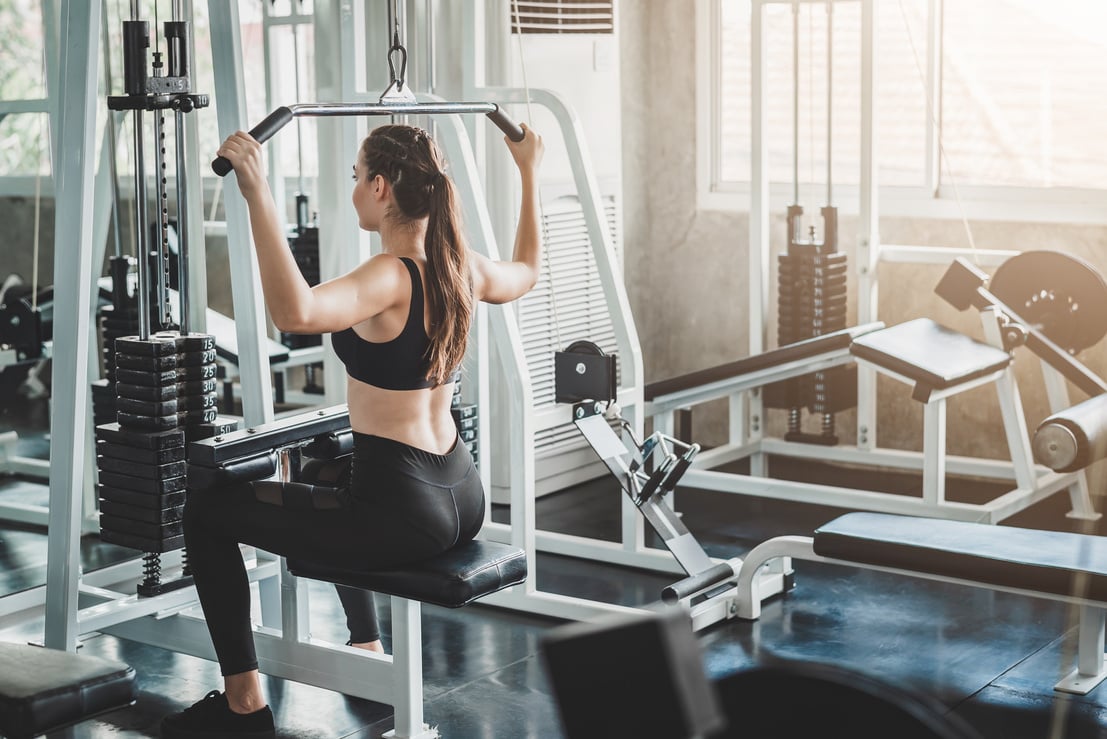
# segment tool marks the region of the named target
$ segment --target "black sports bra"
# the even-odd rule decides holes
[[[412,290],[407,320],[400,334],[393,340],[378,343],[365,340],[356,333],[352,327],[332,334],[332,345],[337,355],[346,367],[347,373],[355,379],[380,388],[394,390],[413,390],[434,387],[436,383],[426,378],[429,368],[427,354],[430,342],[424,327],[424,301],[422,285],[418,268],[411,258],[401,257],[411,276]],[[456,382],[460,373],[455,371],[447,382]]]

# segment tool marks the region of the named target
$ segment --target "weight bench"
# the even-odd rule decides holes
[[[738,617],[752,620],[760,616],[760,598],[755,584],[758,571],[772,560],[792,558],[866,567],[878,570],[1062,601],[1080,606],[1076,667],[1055,686],[1055,690],[1085,695],[1107,677],[1104,654],[1107,607],[1107,537],[874,512],[850,512],[816,528],[813,537],[785,536],[768,540],[752,549],[743,561],[738,577]],[[1035,434],[1036,440],[1053,438],[1061,427],[1076,441],[1100,439],[1107,428],[1107,395],[1100,395],[1043,420]],[[1107,445],[1099,444],[1074,450],[1062,446],[1056,458],[1056,464],[1071,464],[1074,455],[1088,463],[1107,457]],[[1035,445],[1047,453],[1058,450],[1045,441]]]
[[[348,570],[297,559],[286,560],[289,572],[294,576],[370,590],[391,596],[393,653],[390,658],[366,653],[366,659],[390,662],[386,680],[368,678],[371,695],[357,694],[395,707],[395,727],[384,736],[408,739],[438,737],[437,731],[423,724],[421,602],[449,608],[463,607],[482,597],[524,582],[528,574],[525,550],[499,542],[477,540],[466,542],[424,562],[380,570]],[[189,487],[199,489],[240,481],[267,479],[278,475],[282,479],[297,479],[302,454],[313,460],[330,459],[351,453],[353,441],[345,404],[292,416],[263,425],[193,442],[190,446]],[[255,634],[255,642],[267,636]],[[298,680],[294,673],[283,675]]]
[[[12,739],[26,739],[66,728],[101,714],[131,705],[136,701],[135,670],[128,665],[109,660],[23,644],[0,643],[0,735]]]
[[[1008,352],[941,325],[928,318],[917,318],[858,338],[850,345],[850,352],[856,359],[881,373],[913,386],[912,398],[924,404],[922,482],[922,496],[925,503],[932,506],[945,505],[947,398],[982,385],[995,382],[1003,385],[999,390],[1005,430],[1019,488],[1032,489],[1034,476],[1031,466],[1026,428],[1017,389],[1010,368],[1012,357]]]
[[[392,636],[394,729],[383,736],[389,737],[435,737],[439,734],[423,724],[421,625],[421,602],[449,608],[462,607],[484,596],[524,582],[527,575],[525,550],[499,542],[472,540],[427,561],[388,570],[354,571],[324,566],[298,560],[288,560],[289,570],[296,576],[365,589],[391,596],[391,612]]]
[[[648,384],[644,388],[645,416],[654,420],[654,427],[668,433],[675,432],[673,416],[675,411],[781,381],[853,362],[849,347],[857,338],[885,328],[883,322],[870,322],[799,341],[731,362]],[[688,439],[687,429],[677,435]]]

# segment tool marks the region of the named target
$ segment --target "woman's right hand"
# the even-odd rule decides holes
[[[541,135],[531,129],[524,123],[519,123],[525,134],[521,141],[515,142],[505,136],[504,140],[521,172],[536,172],[540,165],[544,152],[544,145]]]
[[[238,131],[226,138],[217,151],[217,155],[227,158],[233,167],[240,190],[247,199],[256,194],[267,184],[261,146],[248,132]]]

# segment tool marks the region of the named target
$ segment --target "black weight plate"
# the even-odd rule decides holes
[[[180,421],[179,414],[175,414],[163,416],[153,416],[122,412],[117,412],[117,421],[121,427],[136,430],[159,431],[178,428]]]
[[[1062,348],[1075,353],[1095,344],[1107,333],[1107,283],[1095,268],[1082,259],[1060,251],[1041,250],[1024,252],[1004,261],[989,280],[988,291]]]
[[[126,369],[159,372],[176,368],[179,363],[179,356],[175,353],[162,356],[142,356],[121,353],[117,350],[115,358],[115,364],[118,369]],[[117,345],[122,341],[118,339]]]
[[[183,366],[193,366],[210,364],[216,362],[216,350],[213,348],[208,350],[184,352],[178,354],[178,365]]]
[[[100,499],[110,500],[114,502],[157,510],[179,506],[185,503],[187,492],[183,490],[159,494],[147,492],[129,490],[102,484],[97,484],[96,489]]]
[[[159,480],[182,476],[186,474],[186,464],[183,460],[158,464],[150,464],[107,456],[98,456],[97,461],[98,467],[101,472],[106,471],[129,475],[146,479]]]
[[[116,383],[114,392],[121,398],[127,398],[141,401],[160,402],[177,399],[180,385],[175,384],[156,386],[148,386],[123,383]]]
[[[179,367],[177,371],[179,379],[183,381],[191,381],[211,379],[215,378],[216,374],[216,364],[208,364]]]
[[[100,499],[100,510],[102,514],[115,518],[120,518],[158,525],[176,522],[182,520],[184,505],[166,508],[155,509],[138,506],[133,506],[113,501],[109,499]]]
[[[144,340],[136,336],[120,337],[116,339],[115,347],[117,352],[123,354],[144,357],[160,357],[177,353],[175,340],[165,336],[154,335]]]
[[[120,444],[104,441],[96,441],[96,451],[98,455],[149,465],[160,465],[172,462],[178,462],[185,459],[185,446],[181,446],[165,449],[142,449]]]
[[[190,396],[194,395],[212,393],[217,391],[218,385],[216,378],[207,378],[209,379],[193,380],[177,384],[178,395],[183,396]]]
[[[181,549],[184,545],[184,539],[183,535],[154,539],[113,531],[109,529],[101,529],[101,541],[138,550],[143,552],[162,553]]]
[[[218,400],[218,393],[213,393],[188,395],[181,396],[178,401],[181,410],[194,411],[216,408]]]
[[[162,494],[186,490],[187,482],[186,475],[176,477],[153,480],[107,471],[100,471],[99,482],[106,486],[150,494]]]
[[[463,404],[451,408],[451,414],[453,415],[455,422],[459,422],[464,419],[467,419],[476,415],[476,406],[472,404]]]
[[[191,425],[205,424],[214,422],[218,415],[218,409],[213,407],[212,408],[189,410],[181,412],[181,424]]]
[[[121,383],[151,386],[157,386],[174,384],[178,381],[179,375],[177,369],[173,369],[155,372],[151,371],[118,368],[115,372],[115,379]]]
[[[179,402],[177,398],[159,401],[133,399],[120,395],[117,399],[116,404],[117,410],[130,414],[155,417],[163,417],[177,414],[179,407]],[[168,428],[172,426],[164,426]]]
[[[237,418],[226,416],[217,416],[213,422],[207,422],[189,423],[186,427],[186,433],[189,442],[214,437],[233,432],[239,429],[239,422]]]
[[[117,422],[95,427],[95,439],[141,449],[163,449],[183,447],[185,442],[183,430],[176,429],[159,432],[139,431],[122,427]]]
[[[213,335],[197,333],[181,334],[176,332],[165,331],[154,334],[156,338],[173,342],[175,347],[174,353],[211,350],[215,348],[215,339]]]
[[[176,521],[161,523],[151,523],[129,519],[103,513],[100,516],[101,530],[106,529],[114,532],[134,535],[157,540],[178,536],[183,533],[183,525],[181,521]]]

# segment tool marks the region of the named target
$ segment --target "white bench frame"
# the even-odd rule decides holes
[[[391,595],[392,654],[380,654],[311,637],[307,590],[296,586],[300,579],[290,573],[281,558],[244,546],[248,574],[253,583],[279,577],[283,605],[262,603],[263,614],[275,605],[279,610],[274,620],[280,628],[255,623],[252,631],[261,673],[303,683],[394,706],[394,728],[383,736],[396,739],[430,739],[440,736],[436,728],[424,724],[423,707],[421,602]],[[94,631],[213,661],[217,659],[192,586],[153,598],[126,595],[80,612],[80,632],[86,633]],[[149,615],[135,619],[134,608],[143,603],[149,604]],[[127,611],[125,621],[116,622],[122,609]]]
[[[825,446],[765,436],[765,419],[753,414],[747,421],[747,395],[771,383],[856,362],[859,374],[879,372],[912,386],[915,381],[852,355],[848,349],[837,349],[799,361],[660,396],[645,404],[646,417],[653,420],[653,428],[672,434],[675,413],[709,401],[725,398],[729,401],[728,442],[700,453],[682,481],[686,487],[853,509],[971,521],[997,523],[1067,488],[1072,506],[1069,517],[1096,521],[1100,516],[1093,507],[1084,471],[1057,473],[1033,462],[1028,431],[1013,367],[933,393],[924,405],[923,452],[877,447],[875,433],[860,436],[856,445]],[[1011,457],[1010,461],[950,455],[946,451],[946,400],[964,391],[994,382]],[[918,496],[770,478],[767,458],[769,454],[867,467],[922,472],[923,482]],[[946,500],[945,482],[952,475],[1014,482],[1014,488],[991,500],[977,504]],[[1054,412],[1071,406],[1063,377],[1043,361],[1042,369],[1050,405]],[[988,344],[1002,348],[998,317],[992,309],[979,312]],[[750,474],[718,471],[717,466],[749,457]]]

